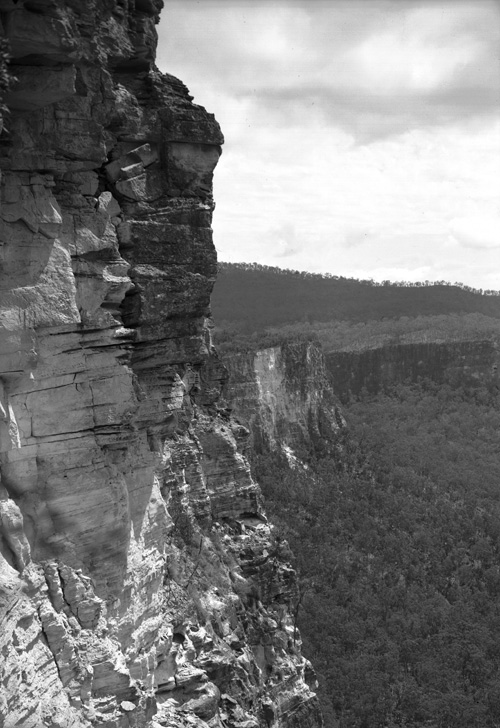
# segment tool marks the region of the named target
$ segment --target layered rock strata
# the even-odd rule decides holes
[[[320,346],[313,342],[289,342],[253,352],[246,351],[230,353],[224,358],[230,375],[222,393],[234,418],[251,431],[250,447],[253,452],[264,454],[270,452],[283,453],[291,468],[313,456],[320,457],[332,452],[345,432],[345,423],[327,373],[324,355]]]
[[[0,0],[0,28],[9,39],[16,81],[5,101],[10,109],[0,143],[2,178],[0,259],[0,723],[7,728],[70,728],[147,726],[311,727],[322,725],[317,700],[306,681],[307,667],[290,613],[296,598],[295,576],[280,554],[241,446],[248,434],[218,403],[226,373],[212,347],[206,323],[217,264],[211,233],[213,171],[221,152],[222,136],[214,117],[195,105],[181,81],[159,73],[154,66],[157,21],[162,0]]]

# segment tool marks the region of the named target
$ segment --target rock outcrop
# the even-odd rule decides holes
[[[229,373],[229,378],[223,389],[223,394],[234,417],[250,431],[249,447],[260,455],[271,452],[283,454],[290,468],[312,456],[324,456],[333,450],[345,431],[345,423],[327,373],[324,355],[318,343],[302,341],[290,342],[256,351],[244,351],[227,354],[225,360]]]
[[[500,341],[492,338],[487,340],[434,342],[424,343],[392,344],[355,351],[345,351],[331,352],[326,355],[326,363],[335,393],[342,402],[348,402],[351,396],[358,396],[364,390],[372,395],[408,381],[416,382],[422,379],[429,379],[439,384],[447,384],[453,387],[464,386],[473,388],[481,385],[498,387],[498,369],[500,362]]]
[[[227,375],[212,346],[206,323],[217,257],[211,236],[212,176],[224,139],[212,115],[195,105],[181,81],[157,71],[154,63],[159,0],[0,0],[0,27],[9,39],[16,81],[5,100],[10,110],[0,144],[2,179],[0,257],[0,723],[7,728],[59,728],[180,726],[310,728],[322,725],[317,700],[306,681],[309,672],[290,613],[297,595],[293,572],[274,546],[273,530],[262,510],[261,496],[240,446],[246,435],[218,401]]]

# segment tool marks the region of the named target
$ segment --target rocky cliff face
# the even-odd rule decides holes
[[[210,343],[206,322],[217,263],[210,228],[213,207],[211,180],[224,141],[215,119],[192,101],[183,83],[154,69],[155,27],[162,0],[0,0],[1,29],[9,39],[16,82],[6,99],[11,111],[1,138],[0,359],[0,723],[7,728],[50,726],[61,728],[182,726],[308,728],[322,725],[316,698],[306,683],[307,668],[289,613],[296,597],[294,574],[274,546],[273,530],[262,511],[261,496],[239,447],[247,434],[218,403],[226,373]]]
[[[426,378],[441,384],[448,384],[453,387],[460,386],[472,387],[480,385],[498,386],[498,367],[500,363],[499,342],[492,339],[483,341],[463,341],[459,342],[396,344],[358,351],[333,352],[326,355],[327,368],[331,376],[335,393],[343,402],[347,402],[351,395],[358,396],[364,388],[368,392],[374,394],[405,381],[415,382],[422,378]]]
[[[328,377],[323,352],[317,344],[308,342],[288,342],[281,345],[254,352],[236,353],[225,357],[230,376],[222,391],[235,418],[246,426],[251,432],[250,447],[258,453],[282,452],[291,467],[312,455],[325,455],[334,445],[346,426]]]

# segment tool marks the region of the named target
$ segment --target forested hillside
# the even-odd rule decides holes
[[[301,577],[301,593],[297,610],[306,653],[319,673],[321,698],[327,724],[331,728],[391,728],[406,726],[433,728],[484,728],[497,726],[500,715],[500,464],[497,435],[500,429],[500,399],[497,392],[484,387],[453,389],[428,381],[395,388],[391,393],[362,398],[343,408],[350,432],[336,457],[310,461],[307,468],[290,469],[278,455],[261,456],[254,465],[274,521],[278,521],[293,550]]]
[[[323,345],[334,391],[341,397],[347,426],[324,455],[312,450],[293,463],[286,452],[260,452],[253,464],[272,518],[290,544],[301,577],[295,615],[304,640],[304,650],[317,670],[326,728],[497,728],[500,720],[500,460],[498,444],[500,409],[497,357],[500,339],[500,296],[495,292],[479,292],[459,284],[381,284],[255,266],[223,264],[213,300],[216,343],[227,352],[250,352],[312,338]]]
[[[450,284],[443,281],[432,283],[428,281],[418,284],[402,282],[376,284],[372,281],[350,279],[338,276],[325,276],[252,264],[235,264],[221,263],[211,302],[215,322],[223,328],[235,324],[244,334],[286,324],[337,321],[363,322],[369,319],[379,321],[385,318],[391,318],[476,313],[500,319],[500,295],[495,291],[479,291],[460,283]]]

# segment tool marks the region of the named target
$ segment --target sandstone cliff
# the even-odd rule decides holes
[[[331,352],[326,355],[326,365],[329,372],[335,393],[343,403],[349,401],[351,395],[359,396],[363,389],[372,395],[407,381],[416,382],[420,379],[429,379],[440,384],[448,384],[453,387],[463,386],[473,388],[480,385],[498,388],[499,342],[495,337],[485,340],[457,341],[398,344],[392,344],[355,351],[341,351]]]
[[[290,341],[280,345],[256,351],[235,352],[224,357],[230,375],[223,389],[223,394],[235,418],[246,426],[251,432],[250,447],[258,454],[271,452],[282,453],[291,468],[313,455],[324,456],[335,449],[336,443],[344,432],[345,422],[339,409],[327,372],[324,355],[320,346],[314,342]]]
[[[1,138],[0,161],[2,172],[0,275],[0,724],[8,728],[70,728],[146,726],[311,727],[322,725],[317,700],[304,679],[309,672],[289,613],[296,597],[294,573],[273,546],[273,531],[263,512],[260,494],[240,449],[248,434],[218,403],[226,373],[210,343],[206,322],[217,259],[211,236],[212,174],[221,152],[222,134],[213,117],[194,104],[182,82],[158,72],[154,65],[159,0],[0,0],[0,28],[9,39],[16,81],[6,99],[10,112]]]

